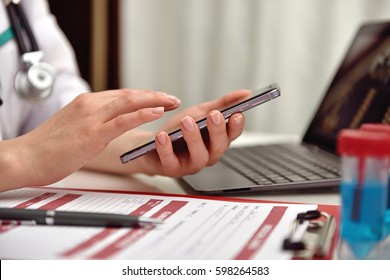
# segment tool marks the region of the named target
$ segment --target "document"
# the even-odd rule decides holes
[[[157,260],[214,259],[220,260],[239,259],[260,259],[275,260],[292,259],[293,253],[282,249],[282,243],[290,232],[292,224],[298,213],[317,209],[317,205],[277,203],[273,203],[217,197],[195,197],[179,195],[151,194],[119,192],[85,191],[49,188],[24,188],[0,193],[0,207],[35,209],[46,209],[66,211],[79,211],[113,213],[148,217],[164,220],[163,224],[129,228],[90,227],[82,226],[25,225],[19,222],[0,221],[0,259],[7,259],[153,259]]]

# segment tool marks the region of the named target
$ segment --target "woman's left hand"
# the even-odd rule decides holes
[[[140,172],[152,175],[157,174],[176,178],[195,173],[207,166],[215,164],[223,155],[228,148],[231,142],[237,138],[242,133],[245,122],[244,114],[240,113],[233,114],[227,123],[224,119],[223,116],[219,110],[221,110],[249,97],[252,91],[246,90],[239,90],[230,93],[217,100],[206,102],[196,106],[190,107],[171,118],[156,135],[156,152],[149,153],[135,160],[134,163],[140,165]],[[165,129],[177,126],[178,123],[183,133],[183,137],[186,145],[182,145],[181,148],[174,147]],[[207,115],[207,125],[208,137],[203,138],[202,134],[195,121],[206,115]]]

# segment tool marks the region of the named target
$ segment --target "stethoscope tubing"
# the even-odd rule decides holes
[[[20,4],[16,4],[12,2],[7,5],[7,8],[15,36],[16,41],[21,55],[28,52],[35,51],[39,51],[39,48],[32,30],[29,24],[26,16],[23,10],[20,6]],[[30,46],[26,45],[22,32],[22,30],[25,30]]]

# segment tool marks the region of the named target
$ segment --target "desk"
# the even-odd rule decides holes
[[[148,176],[140,174],[132,176],[120,176],[109,174],[105,174],[94,172],[81,170],[51,186],[62,188],[93,189],[102,189],[121,190],[141,192],[171,193],[176,194],[189,194],[193,195],[200,194],[186,188],[183,188],[177,180],[161,176]],[[237,195],[234,197],[289,202],[298,202],[318,204],[325,204],[340,205],[340,197],[338,192],[302,192],[298,193],[287,193],[269,194],[265,193],[253,194]],[[275,135],[254,133],[246,132],[233,143],[232,146],[245,145],[249,145],[254,143],[289,142],[299,142],[298,136],[284,135]]]

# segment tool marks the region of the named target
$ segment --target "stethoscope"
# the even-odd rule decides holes
[[[39,48],[32,30],[29,24],[26,16],[20,4],[20,0],[5,0],[5,3],[18,48],[21,60],[21,69],[17,74],[15,78],[15,89],[18,94],[25,99],[31,102],[42,102],[48,99],[52,94],[52,90],[54,82],[55,74],[54,68],[49,64],[42,61],[43,53]]]

